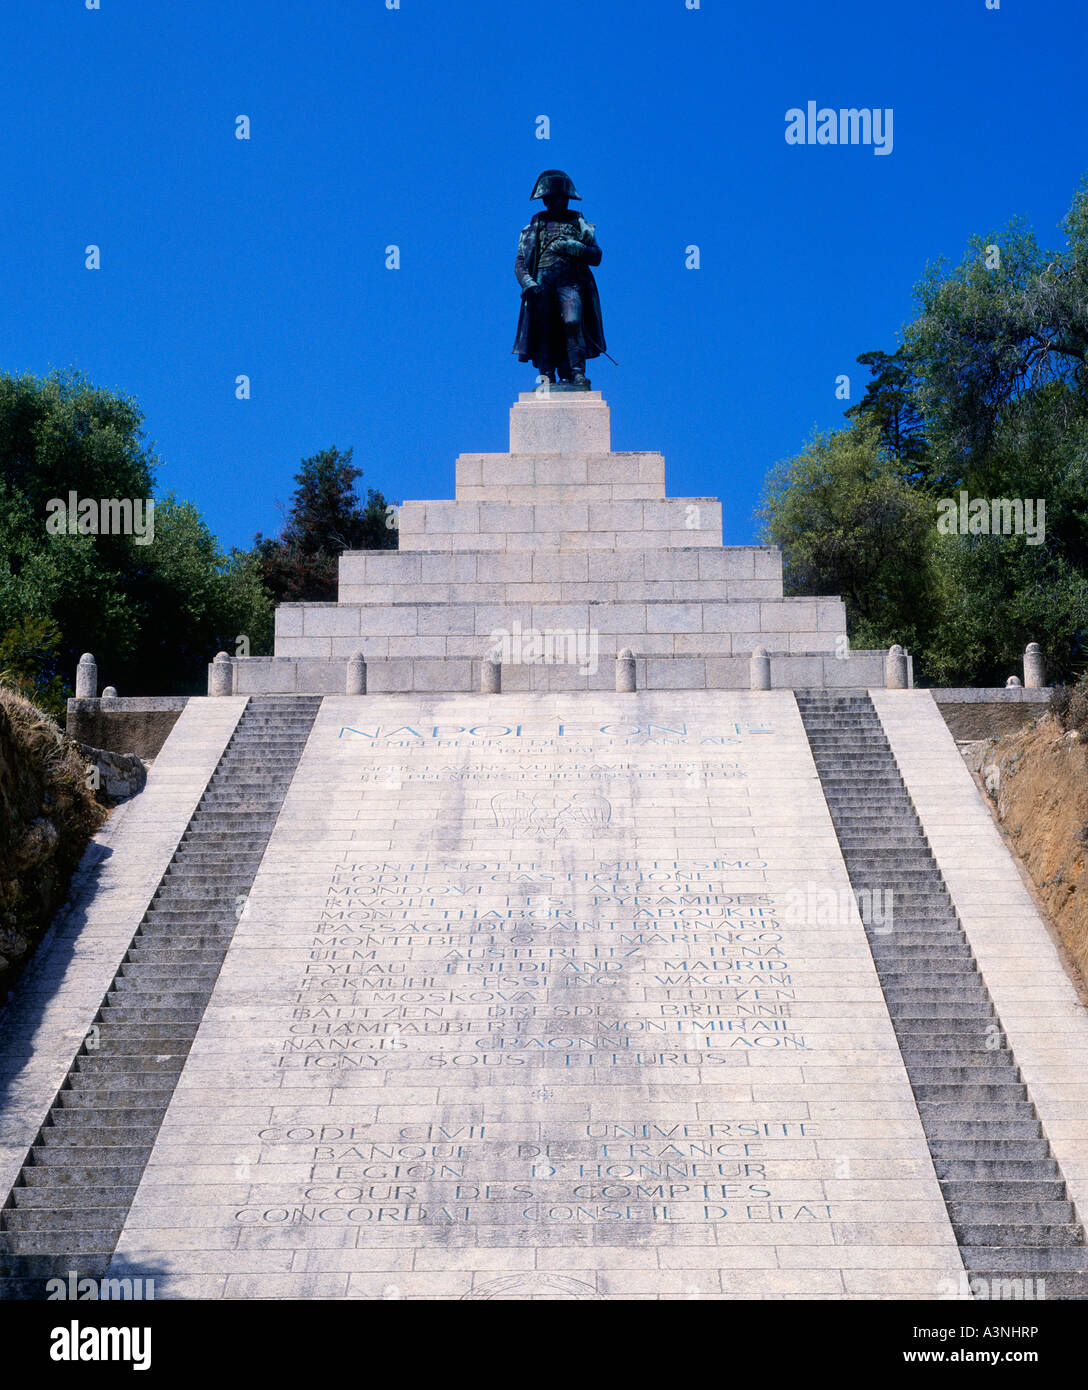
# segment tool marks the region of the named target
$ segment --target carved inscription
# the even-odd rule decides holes
[[[756,834],[746,748],[771,726],[737,723],[721,728],[570,724],[549,726],[363,726],[336,730],[348,803],[390,829],[388,849],[341,853],[300,932],[296,977],[289,992],[270,1001],[285,1007],[274,1067],[293,1099],[307,1083],[331,1098],[327,1123],[273,1122],[257,1132],[262,1163],[306,1164],[308,1177],[288,1200],[266,1200],[259,1185],[232,1216],[242,1226],[439,1229],[451,1243],[574,1244],[652,1240],[703,1243],[723,1224],[828,1223],[834,1217],[820,1181],[798,1181],[790,1164],[813,1153],[819,1130],[801,1103],[793,1111],[757,1104],[750,1089],[763,1057],[808,1058],[820,1045],[799,1005],[791,931]],[[536,1284],[530,1277],[518,1297],[592,1297],[592,1286]],[[338,1098],[359,1092],[376,1098],[381,1118],[356,1121]],[[502,1297],[514,1286],[501,1279],[474,1297]],[[399,1097],[411,1116],[397,1122]]]

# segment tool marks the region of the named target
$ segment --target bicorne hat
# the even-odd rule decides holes
[[[560,170],[550,169],[541,173],[537,180],[531,195],[531,201],[548,195],[555,194],[565,195],[568,199],[581,201],[581,195],[577,192],[569,175]]]

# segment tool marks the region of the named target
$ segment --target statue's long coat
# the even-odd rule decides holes
[[[588,265],[583,260],[579,265],[578,282],[582,292],[583,328],[587,359],[599,356],[606,351],[600,303],[595,279]],[[561,220],[543,210],[537,212],[520,234],[515,272],[522,286],[535,279],[540,255],[540,234],[543,224],[549,220]],[[534,327],[532,302],[522,301],[513,353],[522,361],[537,360],[541,355],[541,332]],[[592,230],[580,213],[574,212],[571,220],[576,222],[582,240],[590,247],[600,252]]]

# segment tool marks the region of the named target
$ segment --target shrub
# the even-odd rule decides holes
[[[1081,677],[1075,685],[1058,687],[1050,699],[1050,711],[1057,719],[1064,731],[1068,732],[1075,731],[1083,742],[1088,742],[1088,674]]]

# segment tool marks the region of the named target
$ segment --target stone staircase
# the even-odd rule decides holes
[[[95,1018],[94,1026],[73,1062],[0,1215],[0,1298],[42,1297],[42,1280],[75,1271],[79,1277],[100,1277],[105,1273],[228,947],[245,900],[320,705],[320,698],[251,697]]]
[[[991,1281],[1023,1281],[1028,1297],[1088,1299],[1088,1247],[1064,1182],[1003,1030],[872,703],[864,692],[809,691],[797,691],[798,705],[855,894],[893,892],[894,916],[890,930],[871,913],[865,929],[967,1275]]]
[[[509,452],[464,454],[457,458],[454,499],[406,501],[397,510],[397,549],[343,552],[339,564],[337,603],[281,603],[275,613],[275,657],[220,658],[231,693],[301,692],[346,693],[345,664],[358,652],[366,658],[368,692],[478,692],[486,659],[516,633],[580,636],[592,649],[592,659],[542,660],[513,655],[509,642],[503,657],[503,691],[615,690],[615,658],[629,648],[637,656],[639,689],[749,688],[751,651],[760,646],[773,655],[772,684],[778,687],[881,684],[884,653],[848,648],[844,602],[836,597],[784,596],[781,553],[771,546],[723,546],[722,503],[713,497],[668,497],[661,453],[612,450],[610,409],[599,392],[523,392],[509,412]]]

